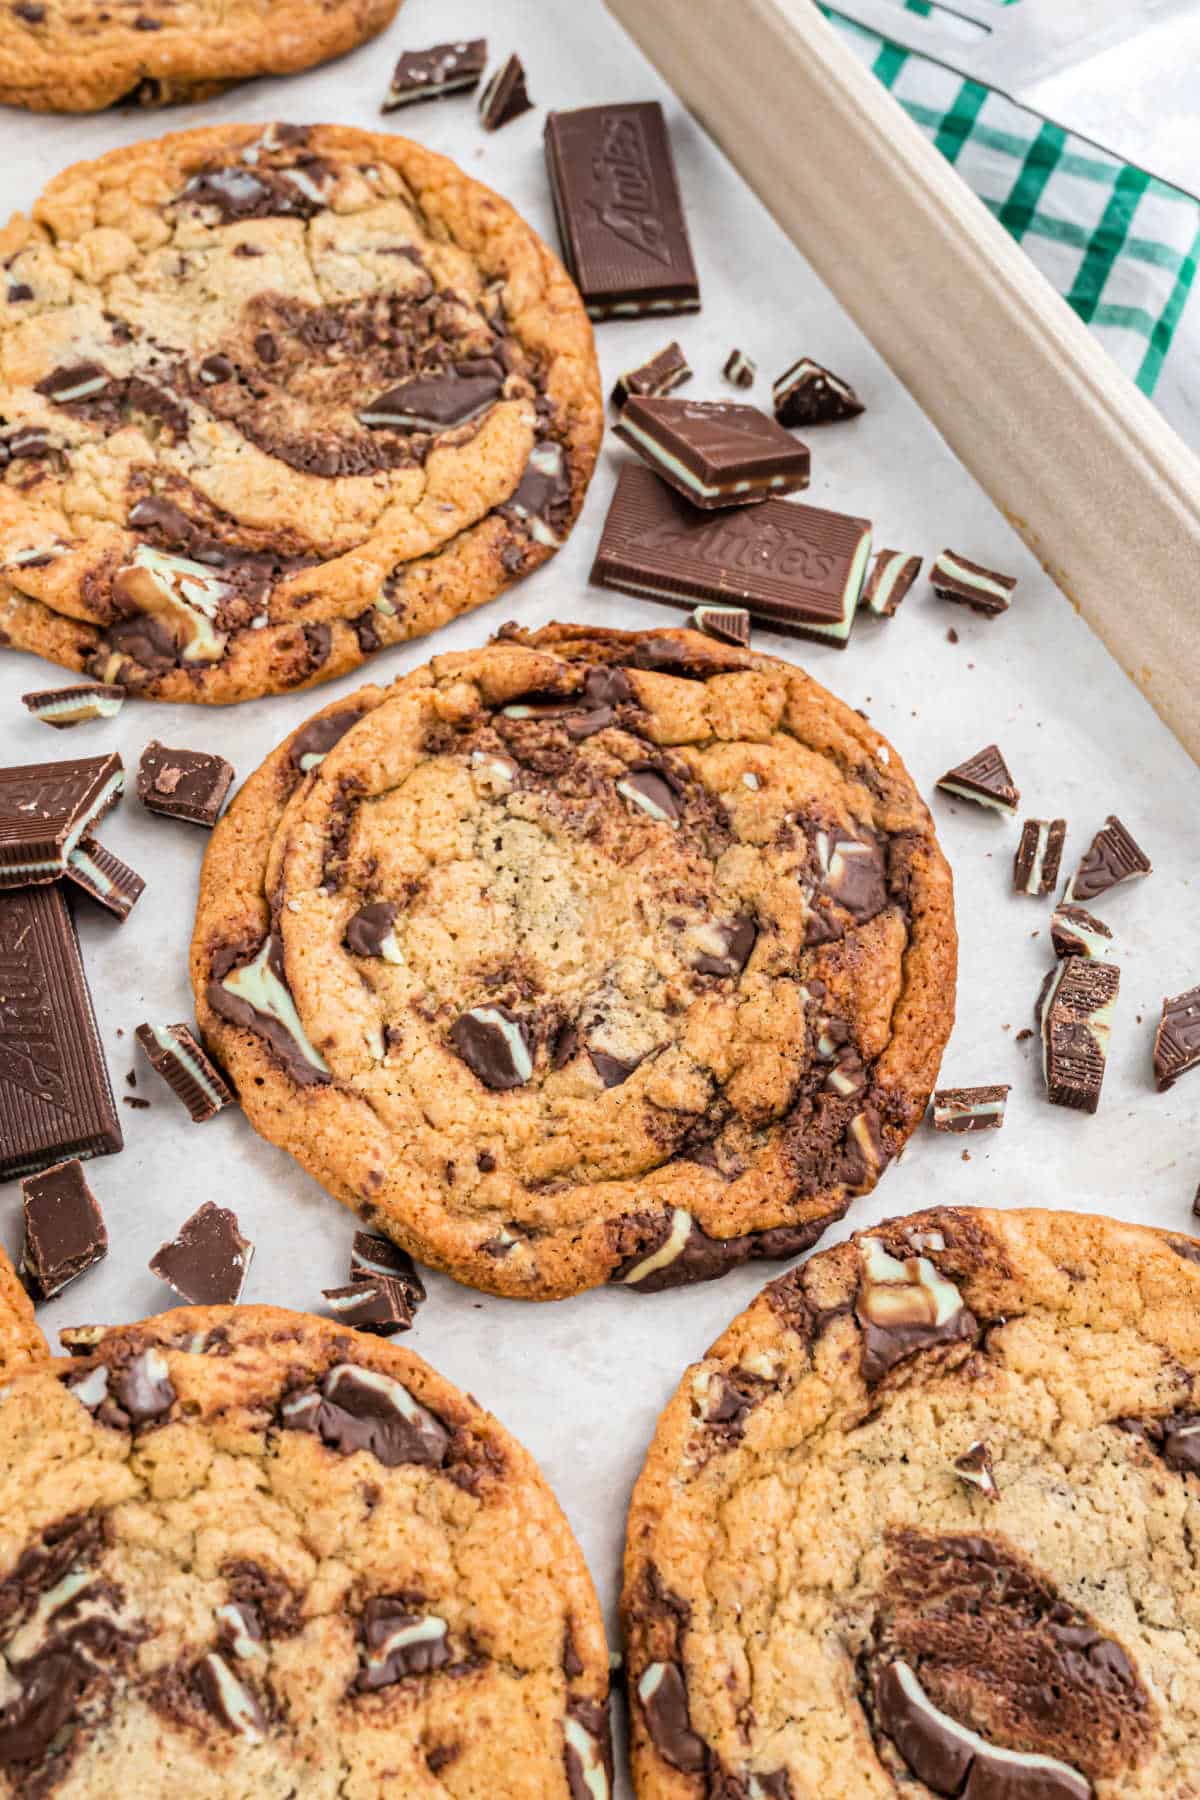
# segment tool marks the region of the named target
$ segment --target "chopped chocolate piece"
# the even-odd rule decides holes
[[[672,786],[660,773],[650,767],[635,765],[626,777],[616,782],[616,791],[636,808],[657,822],[677,826],[681,814]]]
[[[178,1395],[170,1379],[169,1365],[161,1349],[153,1346],[143,1351],[125,1366],[113,1384],[116,1399],[135,1426],[161,1417],[169,1411]]]
[[[1154,1041],[1153,1063],[1156,1086],[1159,1092],[1169,1089],[1180,1075],[1200,1063],[1200,986],[1173,997],[1164,998],[1162,1013]]]
[[[441,98],[451,93],[476,89],[486,67],[487,44],[485,39],[440,44],[423,51],[409,51],[402,54],[395,67],[382,111],[387,112],[420,101]]]
[[[874,1386],[899,1362],[921,1350],[974,1337],[978,1325],[955,1284],[941,1276],[935,1265],[924,1255],[895,1259],[878,1238],[865,1236],[858,1241],[863,1270],[855,1310],[863,1334],[862,1373],[867,1386]]]
[[[1121,974],[1117,966],[1089,957],[1072,956],[1062,959],[1047,977],[1038,1004],[1038,1019],[1042,1040],[1043,1075],[1050,1102],[1090,1113],[1097,1111],[1105,1072],[1107,1048]]]
[[[372,902],[362,907],[348,922],[344,936],[345,947],[354,955],[380,959],[395,964],[402,963],[403,957],[394,934],[394,926],[399,908],[392,902]]]
[[[753,385],[757,371],[756,363],[736,347],[729,354],[722,371],[724,378],[737,388],[748,389]]]
[[[860,415],[865,409],[852,387],[832,372],[810,359],[801,358],[774,381],[772,391],[775,416],[781,425],[792,428],[843,420]]]
[[[316,717],[292,739],[289,758],[294,768],[305,774],[320,765],[329,751],[357,722],[361,714],[356,710],[345,710]]]
[[[593,107],[549,114],[545,128],[547,166],[565,261],[592,318],[670,314],[699,309],[700,297],[672,153],[661,106],[653,101]]]
[[[41,1169],[70,1156],[87,1157],[120,1151],[123,1142],[73,921],[60,884],[0,891],[0,1150],[0,1181]]]
[[[411,1318],[426,1296],[426,1291],[410,1255],[388,1239],[363,1231],[354,1234],[348,1279],[353,1283],[383,1279],[401,1290]],[[484,1166],[481,1152],[480,1167]]]
[[[49,1300],[108,1253],[107,1233],[100,1207],[77,1160],[69,1160],[22,1180],[25,1235],[20,1268],[36,1298]]]
[[[810,472],[809,451],[758,409],[739,402],[700,402],[635,396],[627,402],[615,426],[616,433],[662,478],[694,505],[706,509],[743,505],[806,488]]]
[[[356,1686],[362,1691],[371,1691],[391,1685],[411,1675],[430,1673],[450,1661],[446,1620],[436,1615],[413,1612],[411,1602],[399,1597],[375,1596],[366,1602],[363,1618],[363,1636],[368,1653]]]
[[[137,873],[91,836],[85,836],[69,854],[66,871],[68,878],[118,918],[125,920],[145,889],[145,882]]]
[[[438,433],[462,425],[481,415],[501,397],[504,376],[497,365],[495,374],[461,376],[451,370],[438,375],[414,378],[393,387],[377,397],[358,413],[359,421],[370,427]]]
[[[1000,1129],[1004,1122],[1006,1101],[1010,1088],[1006,1083],[972,1088],[937,1089],[932,1100],[932,1123],[935,1130],[961,1134],[986,1129]]]
[[[150,1260],[149,1269],[188,1303],[200,1305],[232,1305],[238,1302],[250,1269],[255,1247],[241,1235],[237,1218],[232,1211],[207,1201],[185,1221],[176,1238],[163,1244]]]
[[[1151,862],[1121,822],[1113,815],[1109,815],[1104,828],[1098,832],[1083,857],[1063,896],[1066,902],[1087,904],[1120,883],[1152,872]]]
[[[609,1088],[623,1084],[635,1071],[646,1058],[640,1055],[629,1058],[620,1058],[598,1049],[588,1047],[588,1056],[597,1075],[605,1088]]]
[[[953,795],[1006,814],[1014,814],[1019,803],[1020,795],[998,746],[991,744],[947,772],[937,782],[937,788]]]
[[[729,923],[713,923],[703,928],[697,935],[697,953],[691,958],[691,966],[698,972],[723,977],[731,977],[740,973],[749,959],[757,939],[757,926],[752,917],[741,915]]]
[[[976,1441],[953,1464],[954,1470],[963,1481],[978,1488],[990,1501],[999,1500],[999,1491],[987,1445],[982,1441]]]
[[[377,1371],[341,1362],[325,1376],[319,1388],[302,1389],[284,1401],[281,1410],[283,1428],[316,1434],[326,1446],[345,1456],[368,1450],[386,1468],[410,1463],[438,1467],[445,1463],[451,1434],[434,1414],[418,1403],[400,1382]]]
[[[792,502],[767,500],[756,506],[726,510],[716,516],[695,509],[645,468],[630,465],[621,472],[590,578],[596,583],[687,609],[699,601],[747,606],[753,620],[780,632],[845,645],[849,637],[870,550],[870,522]]]
[[[883,549],[878,552],[861,596],[860,604],[876,616],[893,617],[917,579],[921,566],[921,557],[894,550]]]
[[[215,1652],[208,1652],[196,1665],[194,1676],[196,1686],[207,1708],[224,1725],[236,1735],[253,1744],[261,1743],[267,1732],[267,1721],[260,1704],[252,1689],[236,1676],[222,1657]]]
[[[333,1316],[340,1322],[352,1328],[387,1336],[411,1328],[414,1315],[399,1284],[383,1278],[359,1279],[348,1285],[321,1290]]]
[[[692,378],[692,371],[677,341],[673,341],[644,363],[621,374],[614,385],[611,395],[612,404],[620,408],[633,396],[662,397]]]
[[[943,599],[965,604],[981,614],[992,616],[1008,609],[1017,579],[977,564],[947,549],[942,551],[932,564],[930,578],[934,591]]]
[[[480,122],[485,130],[494,131],[530,110],[533,104],[527,92],[525,71],[519,56],[514,53],[495,72],[482,92],[479,102]]]
[[[235,1104],[234,1095],[222,1074],[209,1058],[185,1022],[167,1025],[139,1024],[134,1034],[152,1066],[188,1111],[194,1122],[204,1122],[226,1107]]]
[[[485,1006],[471,1009],[461,1015],[450,1028],[449,1037],[456,1051],[473,1073],[490,1089],[500,1091],[522,1086],[530,1080],[533,1070],[531,1042],[524,1023],[505,1007]]]
[[[691,620],[693,628],[716,641],[744,648],[749,646],[751,635],[751,621],[749,612],[745,608],[701,605],[693,609]]]
[[[183,749],[172,750],[153,740],[142,753],[137,774],[137,796],[149,810],[210,828],[214,826],[234,777],[234,767],[219,755]]]
[[[1030,819],[1024,822],[1020,841],[1014,856],[1013,887],[1016,892],[1032,896],[1042,896],[1053,891],[1057,884],[1066,832],[1066,821],[1062,819],[1046,820]]]
[[[1059,903],[1051,917],[1051,937],[1055,954],[1060,957],[1078,955],[1103,958],[1114,935],[1105,923],[1081,907]]]
[[[288,987],[281,940],[273,934],[265,939],[252,959],[230,969],[226,975],[209,981],[207,992],[208,1003],[219,1016],[264,1038],[280,1059],[292,1080],[303,1086],[329,1081],[329,1066],[308,1039]]]
[[[117,804],[125,781],[121,757],[115,753],[105,756],[0,769],[0,889],[53,882],[64,874],[71,849]]]
[[[110,684],[81,684],[31,692],[22,696],[23,704],[34,717],[56,728],[68,728],[94,719],[114,717],[121,710],[125,697],[125,688]]]
[[[650,1737],[665,1761],[686,1774],[702,1773],[709,1762],[705,1742],[694,1731],[691,1724],[684,1672],[677,1663],[653,1662],[644,1670],[638,1682],[636,1691]]]

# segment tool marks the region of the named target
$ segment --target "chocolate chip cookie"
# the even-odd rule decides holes
[[[104,1334],[87,1355],[15,1376],[0,1397],[0,1629],[6,1673],[0,1720],[0,1793],[11,1795],[266,1796],[545,1796],[552,1800],[606,1800],[611,1790],[605,1637],[592,1585],[569,1528],[533,1461],[488,1414],[407,1351],[308,1316],[259,1307],[185,1309]]]
[[[562,625],[529,636],[510,626],[485,650],[443,656],[392,684],[335,704],[286,741],[248,782],[216,830],[204,868],[191,963],[199,1022],[252,1122],[377,1231],[470,1285],[512,1297],[555,1298],[613,1279],[643,1291],[715,1276],[750,1258],[794,1255],[872,1186],[921,1118],[952,1020],[956,946],[950,878],[927,811],[897,755],[864,721],[793,665],[680,630],[633,634]]]
[[[0,639],[155,699],[222,703],[322,682],[493,597],[563,543],[583,499],[603,423],[590,323],[559,261],[508,205],[443,158],[401,138],[338,127],[244,126],[170,135],[68,170],[0,234],[0,497]]]
[[[86,112],[120,104],[145,107],[209,98],[238,81],[263,75],[292,73],[339,56],[381,31],[395,14],[398,0],[184,0],[11,0],[0,9],[0,102],[40,111]]]
[[[817,1256],[771,1285],[687,1374],[663,1415],[631,1505],[623,1598],[636,1794],[646,1800],[863,1800],[951,1795],[976,1800],[1182,1800],[1200,1790],[1200,1620],[1191,1543],[1200,1476],[1200,1242],[1074,1213],[944,1209],[892,1221]]]
[[[35,1320],[32,1302],[7,1255],[0,1249],[0,1379],[4,1379],[14,1370],[49,1354],[47,1344]]]

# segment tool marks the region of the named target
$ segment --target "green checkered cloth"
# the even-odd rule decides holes
[[[1200,406],[1194,351],[1184,359],[1180,325],[1200,260],[1200,203],[1015,104],[998,93],[881,38],[823,5],[821,10],[1098,337],[1118,363],[1149,396],[1154,393],[1170,417]],[[910,10],[928,14],[931,0],[905,0]]]

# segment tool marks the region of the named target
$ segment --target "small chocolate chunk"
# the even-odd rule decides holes
[[[673,341],[662,350],[642,364],[625,372],[619,376],[612,390],[611,401],[616,406],[621,409],[632,396],[661,397],[690,380],[693,373],[677,341]]]
[[[58,368],[36,384],[35,391],[58,405],[69,405],[93,398],[107,388],[111,378],[101,366],[91,360]]]
[[[163,1352],[156,1346],[152,1346],[133,1358],[116,1376],[111,1384],[114,1397],[134,1426],[161,1418],[171,1409],[177,1397],[176,1391],[170,1379],[169,1365]]]
[[[751,622],[749,610],[739,607],[722,607],[710,605],[700,605],[693,609],[691,620],[692,627],[713,640],[743,648],[748,647],[751,639]]]
[[[241,1233],[235,1213],[208,1201],[186,1220],[175,1239],[165,1242],[150,1260],[149,1269],[188,1303],[200,1305],[235,1305],[239,1300],[253,1259],[254,1247]]]
[[[100,1207],[77,1160],[69,1160],[22,1181],[25,1235],[20,1268],[37,1299],[51,1299],[108,1253],[107,1233]]]
[[[1013,875],[1014,891],[1032,896],[1042,896],[1053,891],[1057,884],[1066,832],[1066,821],[1062,819],[1047,820],[1029,819],[1024,822],[1020,841],[1014,856]]]
[[[265,939],[252,959],[234,967],[221,978],[210,980],[206,991],[209,1005],[220,1017],[263,1038],[275,1052],[292,1080],[303,1086],[329,1081],[329,1066],[309,1040],[288,987],[281,941],[272,934]]]
[[[535,443],[519,483],[503,509],[504,513],[523,522],[534,541],[550,547],[558,546],[563,539],[553,527],[571,499],[571,475],[562,446],[553,440],[545,439]]]
[[[267,1723],[261,1706],[253,1691],[240,1677],[236,1676],[225,1660],[215,1652],[210,1652],[199,1661],[194,1672],[196,1686],[209,1711],[232,1732],[252,1743],[261,1742],[266,1733]]]
[[[794,502],[767,499],[756,505],[705,512],[692,506],[645,467],[631,464],[621,470],[590,580],[634,595],[689,609],[699,600],[723,607],[738,603],[748,608],[754,621],[780,632],[846,646],[870,553],[871,523]]]
[[[118,803],[125,782],[121,757],[115,753],[105,756],[0,769],[0,889],[53,882],[64,874],[70,850]]]
[[[69,854],[65,873],[72,883],[84,891],[119,919],[125,920],[145,890],[145,883],[139,874],[91,836],[84,836]]]
[[[386,1336],[412,1328],[413,1313],[399,1284],[383,1278],[357,1279],[348,1285],[323,1289],[322,1293],[334,1318],[352,1328]]]
[[[680,808],[672,786],[663,774],[646,765],[633,765],[627,776],[616,782],[616,791],[636,808],[657,822],[678,826]]]
[[[653,1662],[644,1670],[637,1683],[636,1692],[651,1740],[666,1762],[686,1774],[699,1774],[705,1770],[708,1760],[707,1746],[692,1728],[684,1672],[677,1663]]]
[[[1003,1126],[1007,1096],[1010,1090],[1007,1084],[970,1088],[952,1088],[937,1090],[932,1098],[932,1123],[935,1130],[958,1134],[969,1133],[985,1129],[998,1129]]]
[[[1049,1102],[1089,1113],[1097,1111],[1104,1077],[1111,1023],[1120,984],[1120,970],[1114,965],[1090,957],[1072,956],[1062,959],[1047,977],[1038,1004],[1038,1019],[1042,1040],[1043,1073]]]
[[[410,1255],[388,1239],[363,1231],[354,1234],[348,1277],[351,1283],[384,1280],[401,1291],[410,1319],[426,1297],[426,1291]],[[484,1153],[480,1154],[479,1162],[482,1169]]]
[[[296,1393],[282,1404],[283,1427],[316,1434],[326,1446],[345,1456],[367,1450],[386,1468],[410,1463],[438,1467],[444,1463],[450,1442],[449,1432],[429,1410],[419,1404],[401,1383],[374,1370],[347,1363],[337,1364],[318,1387]]]
[[[142,753],[137,774],[138,799],[151,811],[209,828],[214,826],[234,778],[234,766],[218,755],[184,749],[171,749],[153,740]]]
[[[99,718],[110,718],[119,714],[125,698],[125,688],[110,684],[81,684],[31,692],[22,696],[22,702],[34,717],[56,728],[67,728]]]
[[[630,1077],[645,1059],[644,1054],[628,1058],[621,1058],[601,1050],[588,1047],[588,1055],[594,1069],[605,1088],[610,1088],[621,1085]]]
[[[947,549],[942,551],[932,564],[930,574],[931,585],[940,598],[964,604],[987,616],[993,616],[1008,609],[1017,579],[991,570]]]
[[[783,427],[796,428],[844,420],[860,415],[865,409],[852,387],[838,376],[811,359],[801,358],[773,382],[772,394],[775,417]]]
[[[991,1501],[999,1500],[999,1489],[995,1477],[991,1458],[986,1442],[977,1441],[952,1463],[954,1471],[964,1482],[977,1488]]]
[[[320,716],[301,729],[291,741],[289,758],[294,768],[305,775],[321,764],[327,754],[358,721],[361,715],[358,710],[345,710]]]
[[[353,955],[379,959],[398,964],[403,960],[393,929],[399,908],[392,902],[372,902],[361,908],[348,922],[344,937],[345,946]]]
[[[1002,813],[1012,815],[1019,805],[1020,795],[998,745],[991,744],[944,774],[935,785],[943,791]]]
[[[1200,986],[1173,997],[1164,998],[1161,1018],[1156,1032],[1153,1053],[1153,1066],[1157,1090],[1161,1092],[1170,1088],[1180,1075],[1200,1063]]]
[[[235,1098],[227,1082],[201,1046],[185,1022],[169,1025],[138,1024],[135,1035],[152,1066],[188,1111],[194,1122],[204,1122],[226,1107],[235,1104]]]
[[[466,377],[451,371],[432,377],[419,377],[394,386],[371,401],[358,414],[360,421],[369,427],[428,432],[440,432],[460,426],[480,416],[500,398],[503,384],[498,368],[496,373]]]
[[[495,71],[482,92],[479,102],[480,123],[486,131],[495,131],[530,110],[533,104],[527,92],[525,72],[520,57],[514,53]]]
[[[888,1253],[880,1240],[866,1235],[859,1240],[863,1269],[855,1310],[863,1334],[862,1374],[867,1386],[875,1386],[893,1366],[923,1349],[974,1337],[978,1325],[954,1283],[941,1276],[928,1256],[910,1256],[900,1260]]]
[[[199,365],[197,371],[200,381],[207,386],[219,385],[231,379],[236,372],[235,365],[229,357],[221,353],[215,353],[204,358]],[[131,523],[137,523],[131,515]]]
[[[471,1009],[461,1015],[450,1028],[450,1040],[458,1054],[475,1075],[490,1089],[500,1091],[516,1088],[528,1082],[533,1074],[532,1040],[523,1022],[505,1006],[484,1006]]]
[[[592,318],[627,317],[698,310],[701,298],[662,106],[653,101],[599,106],[549,114],[545,128],[546,160],[565,261]]]
[[[1113,815],[1109,815],[1104,828],[1098,832],[1083,857],[1063,896],[1065,902],[1087,904],[1120,883],[1152,872],[1151,862],[1121,822]]]
[[[753,918],[747,915],[740,915],[729,923],[713,923],[705,927],[699,935],[698,953],[692,957],[691,965],[697,972],[723,977],[731,977],[740,974],[752,953],[757,937],[757,926]]]
[[[736,402],[705,402],[634,396],[624,407],[615,426],[616,433],[658,475],[693,505],[703,509],[739,506],[799,490],[809,485],[810,452],[756,407]]]
[[[1051,915],[1051,937],[1055,954],[1060,957],[1077,955],[1103,958],[1114,935],[1106,924],[1082,907],[1060,903]]]
[[[896,550],[883,549],[878,552],[861,596],[860,605],[877,616],[893,617],[915,582],[922,566],[922,558]]]
[[[376,1595],[367,1601],[363,1615],[362,1634],[368,1653],[356,1686],[362,1691],[374,1691],[411,1676],[429,1674],[449,1662],[448,1628],[445,1620],[436,1615],[415,1612],[409,1600]]]
[[[613,1792],[613,1761],[608,1701],[599,1702],[577,1697],[569,1700],[563,1721],[564,1757],[570,1800],[608,1800]],[[571,1678],[564,1660],[564,1672]]]
[[[382,109],[385,113],[416,102],[444,97],[452,93],[473,90],[477,87],[486,67],[487,45],[485,38],[436,45],[424,51],[408,51],[402,54],[396,64]]]
[[[740,349],[734,348],[729,355],[722,369],[723,377],[734,386],[742,390],[752,388],[757,372],[757,367],[754,361],[743,353]]]

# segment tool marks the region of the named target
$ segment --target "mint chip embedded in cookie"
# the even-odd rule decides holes
[[[450,1661],[447,1622],[437,1615],[413,1611],[411,1603],[399,1598],[376,1596],[366,1602],[361,1629],[367,1656],[357,1682],[359,1690],[369,1692],[391,1685],[409,1676],[431,1673]]]
[[[532,1048],[527,1025],[504,1006],[484,1006],[471,1009],[461,1015],[450,1028],[450,1039],[461,1058],[486,1087],[500,1091],[522,1086],[530,1080],[533,1072]]]
[[[387,1468],[408,1462],[438,1466],[445,1460],[450,1438],[448,1430],[397,1381],[374,1370],[344,1363],[335,1366],[320,1386],[289,1397],[280,1408],[284,1428],[311,1432],[345,1456],[365,1449]]]

